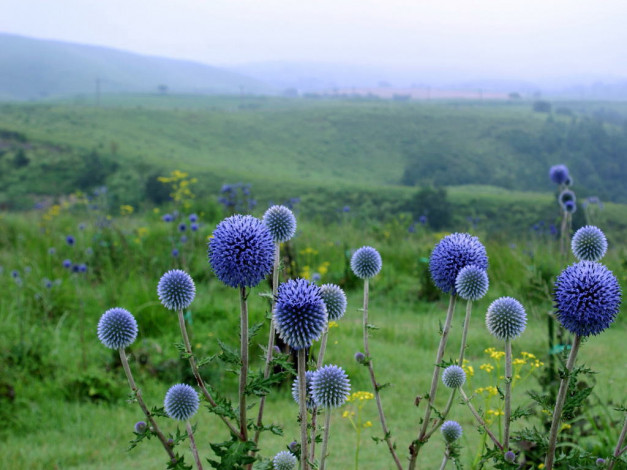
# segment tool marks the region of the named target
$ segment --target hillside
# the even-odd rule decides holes
[[[161,88],[161,92],[188,93],[257,93],[268,91],[268,87],[261,82],[231,71],[192,62],[139,55],[108,48],[28,38],[0,33],[0,100],[29,100],[81,94],[95,95],[97,80],[101,93],[157,93],[161,85],[168,89]]]

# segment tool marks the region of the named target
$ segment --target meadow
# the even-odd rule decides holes
[[[498,159],[499,136],[507,126],[532,132],[546,130],[547,117],[522,105],[473,103],[413,105],[391,102],[169,97],[124,97],[110,97],[97,109],[82,102],[0,105],[2,203],[7,210],[0,213],[0,322],[0,433],[2,469],[164,468],[165,454],[154,439],[126,452],[142,410],[127,401],[129,390],[117,354],[101,345],[96,336],[96,323],[105,310],[120,305],[133,313],[139,324],[139,338],[129,350],[136,379],[149,406],[162,406],[165,391],[176,382],[193,383],[193,377],[174,344],[180,342],[176,316],[161,305],[156,292],[160,276],[169,269],[185,269],[196,282],[197,296],[186,315],[196,356],[207,357],[221,352],[218,338],[236,349],[239,329],[239,300],[236,292],[217,280],[207,261],[207,240],[218,222],[235,210],[261,216],[270,202],[292,204],[299,225],[296,237],[284,245],[284,279],[300,277],[341,285],[348,297],[348,312],[331,331],[325,362],[341,365],[349,375],[353,392],[371,390],[367,369],[355,361],[354,354],[362,349],[361,320],[362,284],[348,268],[352,251],[367,244],[380,251],[384,269],[371,281],[370,322],[377,326],[369,340],[379,379],[392,384],[381,392],[392,435],[403,463],[409,455],[408,445],[417,437],[425,403],[415,406],[416,397],[427,393],[448,299],[434,287],[427,268],[432,248],[445,234],[460,230],[478,236],[488,249],[490,288],[486,296],[474,304],[466,356],[473,371],[469,387],[498,434],[502,401],[487,388],[495,384],[502,363],[490,356],[489,348],[503,348],[485,329],[485,310],[494,299],[508,295],[521,301],[529,314],[527,330],[514,344],[514,356],[526,360],[514,391],[515,404],[531,408],[534,414],[513,424],[514,433],[531,424],[546,432],[547,412],[533,403],[528,391],[550,393],[557,388],[556,373],[568,336],[548,338],[554,278],[575,258],[562,254],[551,226],[559,223],[559,210],[547,176],[548,165],[557,154],[544,153],[516,178],[506,174],[503,180],[456,179],[439,199],[431,183],[442,183],[436,170],[426,179],[402,185],[405,170],[416,158],[409,150],[422,131],[430,142],[445,141],[460,149],[469,143],[476,155],[488,155],[474,170],[476,175],[497,164],[516,174],[520,148]],[[597,372],[581,381],[596,386],[562,431],[577,442],[573,449],[608,456],[616,442],[624,416],[624,387],[627,381],[623,343],[626,324],[624,306],[616,322],[601,336],[586,341],[577,360]],[[329,462],[330,468],[354,468],[356,432],[343,413],[363,404],[359,469],[393,468],[385,445],[370,438],[381,437],[374,400],[347,404],[333,414]],[[623,185],[610,184],[604,193],[615,202],[575,212],[575,228],[590,219],[607,233],[610,247],[604,261],[625,289],[627,206],[621,203]],[[266,418],[283,428],[283,436],[263,433],[260,454],[268,459],[299,437],[298,407],[291,397],[291,379],[269,394]],[[250,323],[264,322],[251,346],[252,370],[263,368],[262,349],[268,334],[270,282],[264,282],[249,294]],[[480,468],[481,434],[467,409],[456,401],[449,416],[464,426],[460,462],[467,468]],[[229,435],[215,416],[201,410],[195,419],[201,456],[213,458],[209,443],[225,441]],[[201,370],[205,380],[235,400],[238,377],[214,361]],[[420,468],[438,468],[445,446],[436,434],[421,453]],[[450,215],[444,228],[418,222],[428,204],[432,211],[446,202]],[[459,348],[464,306],[457,307],[448,353]],[[573,171],[579,197],[595,194],[584,183],[594,176]],[[600,120],[607,134],[618,138],[622,129],[604,117],[615,116],[606,109]],[[571,103],[571,107],[585,123],[599,108]],[[162,418],[163,430],[174,434],[177,424]],[[539,461],[528,448],[529,468],[538,468]],[[192,231],[188,215],[198,214],[198,230]],[[176,449],[192,461],[186,443]],[[562,114],[554,119],[566,125],[572,117]],[[435,406],[443,407],[447,395],[441,392]],[[29,164],[16,165],[23,150]],[[239,181],[253,185],[248,186],[222,186]]]

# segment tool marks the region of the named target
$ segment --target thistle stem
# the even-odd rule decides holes
[[[240,349],[241,363],[239,386],[239,414],[240,434],[242,441],[247,441],[248,437],[247,434],[246,401],[245,387],[247,382],[248,362],[248,312],[246,300],[247,299],[245,286],[240,286],[240,308],[241,312],[240,329]]]
[[[444,410],[441,414],[442,415],[433,426],[431,430],[425,435],[425,441],[429,439],[436,430],[442,425],[452,406],[456,393],[456,389],[452,389],[446,406]]]
[[[202,464],[199,457],[198,453],[197,448],[193,434],[193,429],[188,419],[186,422],[187,432],[190,439],[190,447],[196,463],[198,470],[203,470]]]
[[[462,367],[464,358],[467,341],[467,337],[472,310],[472,300],[467,300],[466,309],[466,313],[464,321],[460,351],[458,363],[459,366]]]
[[[512,370],[512,356],[511,341],[509,338],[505,340],[505,399],[504,422],[504,440],[503,444],[505,451],[509,450],[510,425],[511,415],[511,387],[513,375]]]
[[[379,416],[384,437],[391,455],[398,469],[402,470],[402,465],[397,455],[390,437],[390,432],[388,429],[383,409],[379,392],[379,386],[376,381],[373,366],[373,360],[370,354],[368,339],[368,310],[369,288],[369,281],[366,277],[364,281],[363,321],[363,331],[364,353],[368,362],[368,369],[377,405]]]
[[[325,462],[327,454],[328,441],[329,435],[330,423],[331,409],[328,407],[325,411],[325,428],[323,440],[321,458],[319,470],[325,470]]]
[[[271,315],[272,313],[266,356],[266,360],[264,370],[264,379],[268,379],[270,372],[270,366],[272,359],[275,336],[275,328],[273,316],[276,302],[278,287],[280,264],[280,242],[275,242],[274,262],[272,284],[272,294]],[[264,394],[260,399],[259,407],[254,438],[254,443],[258,444],[260,435],[266,398]]]
[[[217,407],[217,404],[206,387],[204,382],[201,376],[193,354],[182,310],[178,310],[178,316],[179,324],[185,348],[192,371],[197,383],[205,398],[213,408]],[[220,418],[234,435],[242,438],[237,428],[229,421],[224,416],[220,416]]]
[[[462,388],[460,386],[459,390],[465,402],[468,406],[471,412],[477,421],[483,428],[485,430],[487,435],[491,438],[495,445],[501,450],[503,450],[503,446],[489,429],[485,422],[476,410],[472,404],[470,400]]]
[[[435,399],[439,382],[440,364],[441,364],[451,325],[456,302],[456,295],[451,295],[444,327],[442,333],[436,358],[429,395],[429,399],[418,438],[412,446],[411,457],[410,456],[409,470],[415,470],[416,466],[416,462],[420,449],[426,440],[427,430],[429,423],[429,418]]]
[[[608,470],[612,470],[614,468],[616,461],[625,450],[627,450],[627,447],[622,448],[624,442],[627,436],[627,415],[626,415],[624,424],[620,435],[613,454],[614,458],[609,465]]]
[[[307,423],[308,420],[306,404],[306,352],[305,348],[298,349],[298,369],[299,391],[299,412],[301,428],[301,470],[309,470],[308,461]]]
[[[444,470],[449,459],[448,451],[448,447],[445,452],[444,457],[442,463],[440,467],[440,470]]]
[[[127,357],[124,348],[120,348],[119,351],[121,361],[130,387],[135,396],[140,407],[149,421],[152,429],[154,431],[171,460],[176,460],[176,456],[154,419],[152,414],[148,409],[142,397],[141,392],[137,387],[131,372]]]
[[[312,414],[311,433],[313,437],[312,439],[310,453],[310,460],[314,461],[315,453],[317,420],[317,407],[313,407]],[[317,369],[320,369],[322,366],[327,343],[328,333],[329,330],[328,323],[324,331],[321,341],[320,349],[318,354],[317,365]]]
[[[557,441],[557,435],[559,430],[559,426],[570,379],[570,375],[572,371],[581,341],[581,337],[579,335],[575,335],[567,362],[566,367],[566,375],[561,380],[553,416],[545,465],[545,470],[551,470],[553,466]]]

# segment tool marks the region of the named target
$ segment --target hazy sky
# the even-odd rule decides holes
[[[108,46],[147,54],[190,59],[215,65],[284,60],[288,61],[342,63],[418,68],[434,68],[441,67],[520,78],[579,74],[627,77],[627,0],[287,0],[0,0],[0,32]]]

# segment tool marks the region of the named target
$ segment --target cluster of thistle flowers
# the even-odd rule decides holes
[[[256,207],[257,202],[251,195],[251,184],[237,183],[232,184],[224,184],[220,191],[221,195],[218,199],[218,201],[229,213],[244,212],[250,212]]]
[[[171,254],[176,259],[180,254],[181,247],[187,243],[189,239],[188,233],[195,234],[200,228],[198,215],[194,213],[188,215],[186,218],[180,219],[181,215],[178,211],[174,211],[171,213],[167,213],[162,216],[161,220],[169,224],[171,223],[176,226],[176,233],[178,234],[178,238],[175,236],[170,236],[170,240],[172,245]]]

